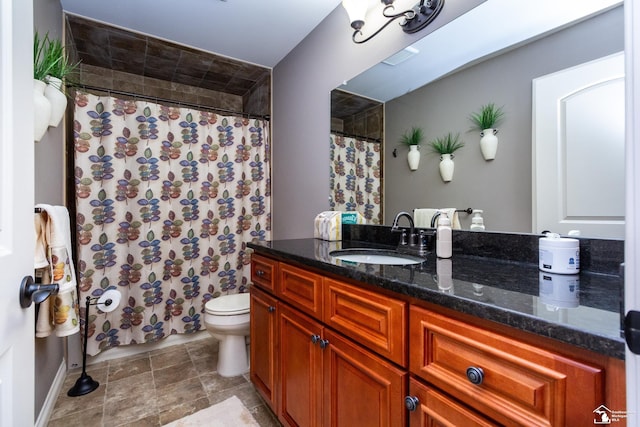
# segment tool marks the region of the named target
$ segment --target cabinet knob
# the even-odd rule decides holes
[[[477,367],[471,367],[467,368],[466,373],[468,380],[472,383],[476,385],[480,385],[483,381],[484,377],[484,373],[482,369]]]
[[[325,339],[322,339],[319,341],[321,349],[325,349],[329,344],[329,340]]]
[[[321,337],[318,335],[311,335],[311,342],[314,344],[316,344],[321,341]]]
[[[405,405],[406,409],[412,412],[416,410],[418,408],[419,404],[419,399],[415,396],[406,396],[405,399]]]
[[[257,269],[256,274],[259,277],[263,277],[265,274],[266,273],[262,270],[258,270]]]
[[[276,308],[275,306],[269,306],[268,308],[268,312],[272,313],[275,312]]]

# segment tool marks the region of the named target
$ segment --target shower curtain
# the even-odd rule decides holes
[[[358,138],[331,133],[330,138],[330,209],[338,211],[357,211],[366,219],[368,224],[382,224],[381,196],[382,192],[381,183],[381,162],[380,143],[369,142]]]
[[[263,120],[221,116],[214,113],[78,92],[75,99],[74,132],[76,222],[80,304],[84,320],[85,296],[98,297],[111,288],[123,293],[116,311],[105,313],[93,305],[87,322],[89,335],[87,350],[90,355],[118,345],[155,342],[172,334],[196,332],[204,327],[202,318],[206,302],[221,295],[248,291],[250,254],[246,242],[270,239],[270,172],[269,123]]]

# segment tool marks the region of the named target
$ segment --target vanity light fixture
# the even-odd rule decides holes
[[[371,35],[361,40],[355,39],[358,35],[362,36],[362,28],[365,24],[365,17],[368,7],[369,2],[366,0],[343,0],[342,4],[348,14],[351,26],[354,30],[352,37],[353,42],[359,44],[366,42],[375,36],[379,33],[392,22],[399,18],[403,18],[400,25],[405,33],[415,33],[423,29],[434,20],[441,11],[444,4],[444,0],[422,0],[411,9],[395,14],[390,12],[394,9],[393,4],[395,0],[380,0],[385,6],[382,13],[389,20]]]

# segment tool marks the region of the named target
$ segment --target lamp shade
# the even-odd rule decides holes
[[[365,17],[368,7],[368,0],[343,0],[342,5],[347,12],[351,25],[354,29],[359,30],[363,26],[365,21]]]

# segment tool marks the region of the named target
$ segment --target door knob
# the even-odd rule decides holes
[[[59,286],[57,283],[51,284],[36,284],[31,276],[25,276],[22,281],[19,292],[19,301],[22,308],[28,308],[33,303],[39,304],[46,300],[49,296],[57,294],[59,290]]]

